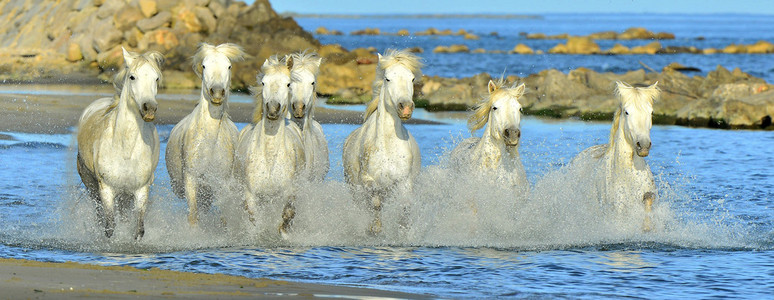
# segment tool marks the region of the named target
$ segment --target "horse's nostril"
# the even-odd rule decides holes
[[[504,135],[506,138],[510,137],[510,130],[505,130]]]
[[[637,142],[636,144],[637,148],[641,148],[641,146],[640,142]]]

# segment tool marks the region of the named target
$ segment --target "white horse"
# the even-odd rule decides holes
[[[255,89],[258,98],[254,123],[247,126],[240,132],[235,159],[235,173],[244,185],[245,205],[251,220],[255,222],[254,217],[257,205],[276,199],[282,199],[287,201],[284,207],[279,232],[284,236],[289,229],[290,223],[295,215],[293,200],[292,184],[304,167],[304,153],[299,126],[286,118],[289,101],[290,74],[286,58],[280,59],[276,56],[272,56],[262,65],[262,72],[257,78],[261,86]]]
[[[317,97],[315,87],[316,79],[322,59],[314,53],[299,52],[291,55],[292,65],[290,72],[291,76],[291,105],[293,118],[302,119],[301,128],[302,139],[304,144],[305,160],[305,171],[310,179],[320,181],[324,179],[329,169],[328,145],[321,125],[313,119]]]
[[[232,172],[234,151],[238,136],[237,126],[230,120],[228,112],[228,99],[230,92],[231,68],[233,62],[243,59],[244,53],[238,45],[228,43],[215,46],[203,42],[193,59],[193,70],[202,80],[202,88],[199,102],[192,112],[180,121],[171,131],[166,151],[166,163],[174,192],[178,197],[187,199],[189,208],[188,222],[195,225],[198,220],[198,211],[200,207],[204,209],[208,208],[213,200],[213,188],[225,185]]]
[[[343,163],[345,179],[353,187],[366,193],[370,198],[374,219],[370,227],[371,234],[381,232],[381,216],[382,200],[396,188],[403,192],[411,191],[414,179],[420,171],[421,161],[419,148],[415,139],[402,124],[402,120],[407,120],[411,117],[415,105],[412,99],[414,81],[420,79],[421,64],[418,57],[404,50],[395,50],[389,49],[384,56],[379,55],[375,79],[373,83],[373,98],[366,110],[364,123],[346,138],[343,149]]]
[[[115,77],[116,94],[111,98],[104,98],[97,100],[88,106],[80,117],[77,136],[78,147],[77,168],[82,180],[88,191],[91,198],[95,200],[100,224],[105,227],[105,236],[112,237],[115,227],[115,204],[126,208],[134,199],[134,207],[138,214],[137,227],[134,237],[139,240],[144,234],[144,218],[150,186],[154,179],[154,174],[159,158],[159,138],[153,121],[157,107],[156,97],[158,85],[162,75],[159,67],[163,64],[164,58],[159,52],[151,51],[142,55],[124,50],[123,54],[125,66]]]
[[[647,163],[643,158],[647,156],[651,147],[650,131],[652,124],[653,101],[659,96],[660,92],[657,87],[657,82],[647,87],[633,87],[621,82],[617,82],[616,93],[620,101],[619,106],[615,113],[608,144],[597,145],[584,150],[571,161],[570,167],[576,167],[593,172],[584,178],[578,178],[579,184],[591,189],[591,196],[611,205],[620,213],[634,209],[642,209],[646,214],[644,229],[650,231],[650,221],[649,214],[657,195],[654,178]]]
[[[476,105],[473,114],[468,121],[469,129],[473,132],[486,126],[481,138],[471,137],[461,142],[451,153],[451,161],[459,171],[468,171],[489,173],[508,186],[513,187],[528,188],[526,174],[518,152],[518,147],[521,135],[520,122],[522,107],[518,99],[524,94],[525,84],[509,87],[503,87],[504,83],[502,80],[496,83],[490,80],[488,84],[489,97]]]

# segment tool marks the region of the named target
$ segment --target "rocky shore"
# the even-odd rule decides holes
[[[5,82],[72,83],[109,82],[116,69],[122,65],[120,47],[135,51],[157,50],[165,54],[164,84],[167,88],[194,89],[201,83],[191,70],[190,57],[201,42],[217,43],[234,42],[244,47],[249,56],[246,61],[234,64],[232,86],[236,90],[245,90],[255,82],[255,74],[266,57],[276,53],[283,54],[306,49],[318,51],[323,58],[317,87],[319,95],[329,97],[330,103],[363,103],[370,99],[377,57],[375,48],[345,49],[338,45],[322,45],[291,18],[278,15],[267,0],[256,0],[252,5],[230,0],[46,0],[36,3],[18,0],[0,2],[0,80]],[[648,84],[659,81],[664,97],[654,106],[656,123],[725,128],[771,129],[771,118],[774,114],[774,95],[769,84],[740,70],[729,71],[720,66],[706,76],[689,76],[680,72],[690,69],[672,66],[659,71],[646,68],[624,74],[598,73],[581,67],[566,73],[556,70],[547,70],[521,78],[509,76],[507,80],[525,82],[529,90],[523,102],[527,114],[555,117],[579,117],[585,119],[609,118],[614,110],[612,91],[613,81],[620,80],[633,84]],[[566,36],[545,38],[567,38],[566,42],[551,48],[548,53],[571,54],[752,53],[774,53],[774,44],[764,41],[751,45],[731,45],[723,49],[696,49],[688,47],[664,47],[657,41],[631,48],[618,44],[604,51],[595,43],[596,39],[668,39],[674,36],[667,33],[654,33],[641,28],[634,28],[621,33],[603,32],[581,37]],[[489,75],[481,74],[468,78],[425,77],[415,85],[417,104],[432,110],[463,110],[482,97]],[[428,28],[413,35],[456,35],[471,39],[481,38],[469,31]],[[470,49],[464,45],[440,46],[432,51],[440,53],[462,52],[493,53],[484,49]],[[542,54],[523,44],[518,44],[509,52],[519,54]],[[350,34],[385,34],[375,27]],[[407,30],[401,30],[395,35],[411,35]],[[424,52],[422,48],[412,48],[412,52]],[[318,28],[317,33],[324,34],[327,29]]]

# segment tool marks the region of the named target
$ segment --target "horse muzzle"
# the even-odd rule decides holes
[[[299,101],[298,102],[294,102],[292,105],[293,115],[295,118],[303,118],[305,115],[305,105],[303,102]]]
[[[209,93],[211,98],[211,100],[210,100],[212,104],[218,106],[222,104],[225,98],[225,89],[221,87],[217,86],[209,89]]]
[[[280,117],[280,109],[281,107],[279,103],[275,101],[271,101],[267,103],[265,109],[266,113],[266,117],[270,120],[278,120]]]
[[[651,147],[651,143],[648,139],[648,141],[640,141],[636,142],[635,149],[637,153],[638,156],[642,157],[646,157],[649,155],[649,151]]]
[[[154,120],[155,120],[155,114],[157,109],[157,105],[155,103],[147,102],[142,104],[142,107],[140,111],[142,117],[145,122],[150,122]]]
[[[411,101],[403,101],[398,103],[398,115],[400,119],[405,121],[406,120],[410,119],[413,113],[414,107],[415,109],[415,104]]]
[[[503,135],[503,139],[504,141],[506,146],[511,146],[509,147],[517,146],[519,143],[521,134],[520,129],[516,128],[509,128],[504,130]]]

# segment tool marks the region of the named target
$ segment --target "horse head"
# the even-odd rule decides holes
[[[292,54],[289,61],[291,68],[290,72],[291,76],[291,83],[290,87],[291,93],[291,105],[292,113],[295,118],[303,118],[312,107],[316,94],[316,79],[322,59],[315,53],[310,53],[303,52]]]
[[[488,84],[488,97],[474,107],[474,112],[468,121],[469,128],[473,131],[483,128],[487,124],[489,124],[487,129],[490,136],[496,140],[502,140],[507,147],[514,147],[518,145],[521,136],[520,127],[520,120],[522,111],[522,107],[518,99],[523,96],[525,89],[525,84],[521,84],[509,87],[504,87],[504,82],[502,79],[497,82],[490,80]]]
[[[218,106],[222,104],[228,96],[230,85],[232,62],[242,60],[245,54],[239,46],[229,43],[213,46],[203,42],[193,58],[193,67],[194,71],[202,80],[202,95],[213,105]]]
[[[420,69],[422,65],[420,58],[412,54],[406,50],[400,50],[388,49],[383,56],[379,53],[375,79],[372,88],[374,95],[366,110],[365,118],[368,118],[377,108],[381,98],[387,100],[384,105],[394,108],[397,112],[398,117],[403,120],[410,119],[415,106],[413,100],[414,82],[422,77]]]
[[[261,93],[263,99],[262,104],[263,114],[270,120],[277,120],[284,116],[288,103],[290,88],[290,73],[288,65],[289,61],[287,56],[281,59],[275,55],[266,60],[262,67],[262,73],[259,80],[262,86]]]
[[[649,87],[633,87],[621,82],[617,82],[617,93],[620,98],[621,103],[616,115],[619,120],[626,141],[640,157],[646,157],[649,153],[651,146],[650,131],[652,124],[653,101],[657,98],[660,92],[657,87],[658,81]]]
[[[125,63],[125,67],[117,76],[118,78],[123,77],[121,85],[121,97],[127,96],[134,100],[137,105],[137,109],[144,121],[149,122],[154,120],[158,104],[156,98],[158,87],[161,77],[160,65],[163,64],[164,58],[159,52],[154,51],[150,51],[144,54],[140,54],[128,51],[122,48]],[[116,85],[117,90],[120,85]]]

